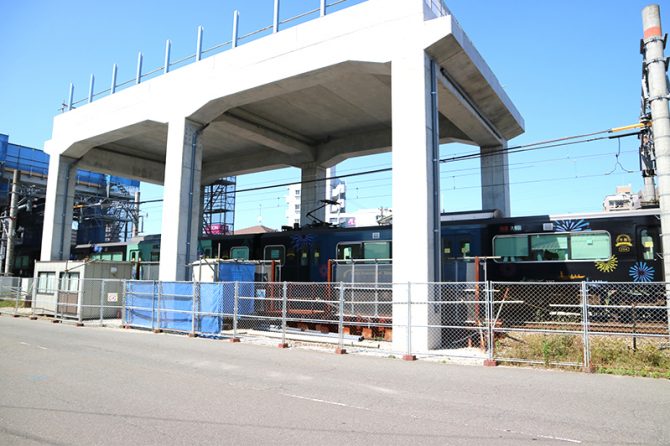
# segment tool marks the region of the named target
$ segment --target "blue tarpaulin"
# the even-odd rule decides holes
[[[191,332],[194,328],[197,333],[210,334],[218,334],[221,330],[223,316],[232,317],[234,313],[235,287],[236,283],[238,288],[238,317],[254,314],[255,290],[254,277],[256,265],[239,263],[220,263],[219,268],[219,282],[210,283],[126,281],[126,323],[131,326],[152,329],[158,329]],[[195,326],[193,324],[193,307],[194,287],[199,298],[197,302]]]
[[[155,282],[128,281],[126,288],[126,323],[132,326],[153,329],[159,328],[164,330],[185,331],[190,332],[194,327],[196,332],[206,334],[218,334],[221,330],[221,316],[196,314],[195,327],[193,323],[193,286],[200,286],[200,296],[195,312],[200,313],[212,313],[221,314],[223,310],[223,284],[197,284],[182,282]]]

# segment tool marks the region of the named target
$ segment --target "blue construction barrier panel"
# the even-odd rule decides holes
[[[200,312],[205,313],[215,313],[219,314],[226,313],[224,306],[223,291],[226,284],[220,283],[200,283]],[[221,332],[221,327],[222,317],[213,315],[200,315],[198,323],[200,333],[210,333],[215,334]]]
[[[255,264],[235,262],[224,262],[219,264],[219,276],[218,278],[220,282],[238,282],[238,291],[240,298],[238,304],[238,316],[252,315],[254,312],[254,304],[255,290],[254,281],[256,268]],[[230,283],[223,289],[223,308],[226,313],[233,314],[234,310],[234,283]]]
[[[193,328],[193,284],[189,282],[161,282],[161,290],[159,316],[160,320],[159,328],[165,330],[186,331],[190,332]]]
[[[153,321],[155,310],[157,292],[156,287],[154,282],[127,281],[126,284],[125,301],[126,309],[125,320],[128,325],[138,327],[153,329]]]
[[[256,266],[255,264],[242,263],[236,262],[223,262],[219,264],[219,270],[218,281],[223,282],[253,282]]]

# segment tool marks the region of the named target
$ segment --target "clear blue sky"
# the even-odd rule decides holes
[[[146,0],[138,1],[93,2],[80,0],[46,1],[4,1],[0,2],[0,62],[0,133],[9,134],[12,143],[41,148],[51,134],[52,119],[67,96],[68,83],[75,83],[77,100],[86,95],[91,72],[96,76],[97,89],[109,87],[112,63],[119,64],[119,81],[133,78],[138,50],[144,53],[144,72],[162,65],[165,39],[172,39],[173,60],[194,52],[198,24],[205,27],[204,48],[230,39],[233,9],[240,10],[240,35],[271,24],[273,0],[194,0],[187,2]],[[640,12],[650,2],[637,0],[541,1],[453,0],[446,3],[496,75],[526,121],[526,133],[510,142],[510,146],[595,131],[637,122],[639,114],[641,59],[638,42],[642,34]],[[609,141],[510,155],[512,215],[592,211],[600,210],[603,198],[621,184],[632,184],[634,191],[642,187],[635,137],[620,141]],[[441,177],[442,207],[446,210],[462,210],[480,207],[478,161],[443,164]],[[259,212],[265,225],[277,227],[284,223],[284,188],[238,194],[236,228],[257,224]],[[348,210],[391,205],[390,175],[379,174],[348,179]],[[238,189],[300,179],[297,169],[238,177]],[[340,174],[381,167],[391,167],[389,154],[349,160],[337,167]],[[282,0],[282,19],[318,7],[320,0]],[[145,229],[149,233],[160,230],[160,204],[151,204],[142,210],[149,213]],[[450,145],[441,147],[442,157],[473,152],[474,146]],[[143,186],[143,199],[161,198],[161,188]],[[661,5],[665,30],[670,29],[670,5]],[[351,0],[343,6],[362,2]]]

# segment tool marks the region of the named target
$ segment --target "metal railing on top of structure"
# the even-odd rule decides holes
[[[81,104],[91,103],[95,98],[106,95],[110,95],[125,87],[138,84],[145,80],[167,73],[172,69],[186,65],[190,63],[200,61],[204,55],[219,53],[227,49],[233,49],[245,41],[249,41],[267,33],[275,33],[279,31],[281,26],[296,22],[310,16],[326,16],[328,9],[353,0],[336,0],[329,2],[325,0],[320,0],[320,6],[310,10],[282,20],[280,18],[280,0],[274,0],[273,23],[269,25],[239,36],[239,25],[240,15],[237,10],[233,12],[233,26],[231,39],[206,49],[202,48],[204,30],[202,26],[197,27],[197,35],[196,52],[176,60],[171,60],[171,40],[166,41],[164,60],[163,65],[147,72],[143,72],[143,53],[139,51],[137,60],[136,73],[134,78],[118,83],[117,78],[118,68],[115,63],[112,67],[112,76],[110,88],[95,92],[95,76],[91,73],[87,97],[74,101],[74,84],[70,83],[67,103],[63,104],[60,110],[64,112],[71,110]],[[434,10],[442,11],[446,9],[442,0],[425,0],[429,2],[443,5],[436,9],[431,6]]]

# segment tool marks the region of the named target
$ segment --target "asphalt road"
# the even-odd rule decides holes
[[[670,381],[517,368],[465,366],[329,353],[298,349],[283,350],[272,347],[129,330],[72,326],[0,316],[0,445],[193,444],[441,444],[522,444],[670,445]]]

